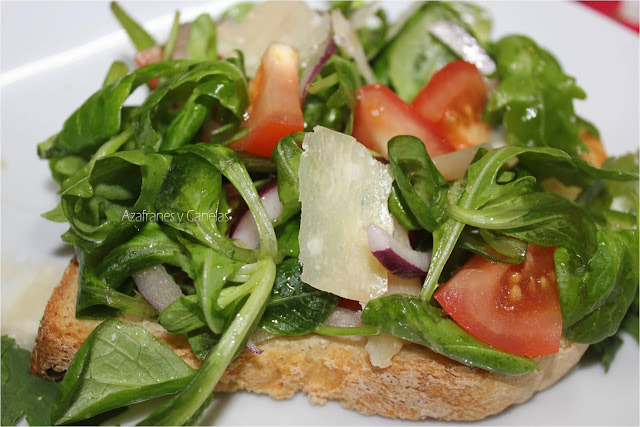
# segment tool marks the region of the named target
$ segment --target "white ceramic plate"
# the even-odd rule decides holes
[[[133,49],[111,15],[106,2],[2,2],[1,66],[0,83],[1,92],[2,192],[1,230],[2,244],[2,333],[14,333],[24,346],[32,342],[43,307],[71,254],[58,238],[66,226],[45,221],[38,216],[56,205],[55,185],[49,176],[47,164],[36,157],[36,144],[60,129],[63,120],[99,86],[110,63],[115,59],[131,61]],[[588,95],[588,101],[576,103],[578,112],[598,126],[610,153],[618,154],[638,148],[638,46],[638,36],[629,30],[577,4],[553,2],[489,2],[484,4],[494,15],[494,38],[510,33],[525,33],[556,54],[567,72],[575,76]],[[492,425],[638,425],[638,346],[628,336],[609,373],[605,374],[600,366],[579,367],[551,389],[537,395],[530,401],[481,422]],[[360,415],[331,402],[324,406],[311,406],[301,394],[288,401],[275,401],[267,397],[237,392],[231,396],[219,396],[203,422],[221,425],[403,425],[416,423]],[[182,7],[184,21],[205,10],[217,15],[230,1],[212,3],[186,2],[125,2],[124,6],[161,40],[165,37],[175,7]],[[395,16],[406,7],[406,3],[395,2],[385,5]],[[441,424],[434,421],[419,424]]]

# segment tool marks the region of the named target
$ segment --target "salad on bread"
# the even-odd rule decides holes
[[[303,2],[238,3],[216,18],[205,13],[188,23],[176,16],[165,40],[156,40],[115,1],[110,8],[129,36],[137,53],[131,63],[114,61],[99,88],[37,150],[59,185],[59,203],[43,217],[70,226],[61,239],[75,248],[75,258],[62,281],[74,282],[68,301],[57,288],[46,310],[31,359],[31,372],[55,384],[25,374],[27,354],[8,337],[2,337],[2,425],[13,424],[25,414],[30,424],[96,423],[134,403],[168,395],[141,421],[141,425],[194,425],[199,423],[228,367],[259,362],[270,343],[314,337],[363,350],[368,372],[390,372],[404,350],[483,378],[525,378],[545,370],[552,356],[571,347],[573,360],[554,377],[555,382],[587,352],[609,366],[625,331],[638,338],[638,152],[608,158],[596,126],[574,112],[574,102],[587,96],[547,48],[520,34],[492,40],[490,15],[476,4],[432,1],[412,4],[392,23],[378,3],[338,1],[318,12]],[[414,418],[478,419],[505,408],[516,400],[482,413],[451,415],[425,411],[401,412],[353,405],[359,412]],[[37,398],[9,397],[4,388],[20,383]],[[138,105],[127,100],[140,87],[147,93]],[[62,321],[62,305],[71,314]]]

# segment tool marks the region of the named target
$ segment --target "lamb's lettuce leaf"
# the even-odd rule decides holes
[[[161,342],[144,328],[116,320],[105,320],[88,337],[78,351],[61,384],[62,396],[55,408],[52,418],[55,424],[66,424],[83,420],[112,409],[164,395],[174,393],[184,388],[194,374],[194,370],[187,365],[165,344]]]

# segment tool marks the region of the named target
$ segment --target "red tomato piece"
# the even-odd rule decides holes
[[[482,120],[482,112],[487,100],[487,87],[481,74],[475,66],[462,60],[458,60],[450,63],[434,74],[426,85],[418,94],[411,104],[422,118],[447,139],[457,150],[488,141],[491,128]]]
[[[263,56],[261,65],[256,75],[249,85],[250,105],[248,111],[248,118],[245,122],[244,126],[249,128],[249,133],[242,138],[227,145],[232,149],[250,152],[259,156],[269,157],[275,146],[281,138],[290,134],[304,129],[304,122],[298,90],[298,55],[294,49],[284,44],[272,44]]]
[[[562,319],[555,275],[555,266],[553,258],[554,248],[543,248],[530,244],[525,261],[519,265],[511,265],[491,261],[479,255],[474,256],[450,281],[440,287],[435,294],[436,299],[447,313],[464,329],[479,340],[491,346],[513,354],[532,357],[558,352],[562,329]]]
[[[141,67],[162,61],[163,51],[162,47],[155,45],[136,53],[134,59],[139,68]],[[148,82],[149,86],[153,89],[157,88],[158,83],[158,79],[153,79]]]
[[[354,311],[362,310],[362,305],[357,301],[344,298],[340,298],[338,304],[339,307],[347,309]]]
[[[452,147],[439,135],[407,104],[392,91],[381,83],[360,87],[358,94],[358,102],[355,114],[353,135],[360,143],[382,155],[386,158],[388,141],[393,137],[399,135],[410,135],[418,137],[425,145],[430,156],[434,157],[454,151]]]

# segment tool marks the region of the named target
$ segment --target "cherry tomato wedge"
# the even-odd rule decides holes
[[[428,124],[406,103],[387,87],[380,83],[361,87],[358,93],[358,101],[354,121],[353,136],[366,147],[379,153],[386,158],[388,141],[393,137],[399,135],[414,135],[423,141],[430,156],[434,157],[454,151],[452,147],[442,137],[432,130]]]
[[[249,85],[250,105],[248,109],[248,118],[243,125],[250,129],[244,137],[227,145],[232,149],[245,151],[269,158],[278,141],[285,136],[304,129],[304,122],[298,90],[298,55],[294,49],[285,44],[272,44],[263,56],[261,65],[256,75],[251,81]]]
[[[418,94],[411,104],[425,121],[446,138],[449,143],[459,150],[469,146],[488,141],[491,128],[482,120],[482,114],[487,98],[487,87],[481,74],[475,66],[464,61],[458,60],[450,63],[434,74],[430,80]]]
[[[555,275],[555,266],[553,258],[554,248],[543,248],[530,244],[525,261],[519,265],[511,265],[491,261],[478,255],[474,256],[450,281],[440,287],[435,294],[436,299],[447,313],[464,329],[479,340],[494,347],[513,354],[532,357],[558,352],[562,329],[562,319]]]

